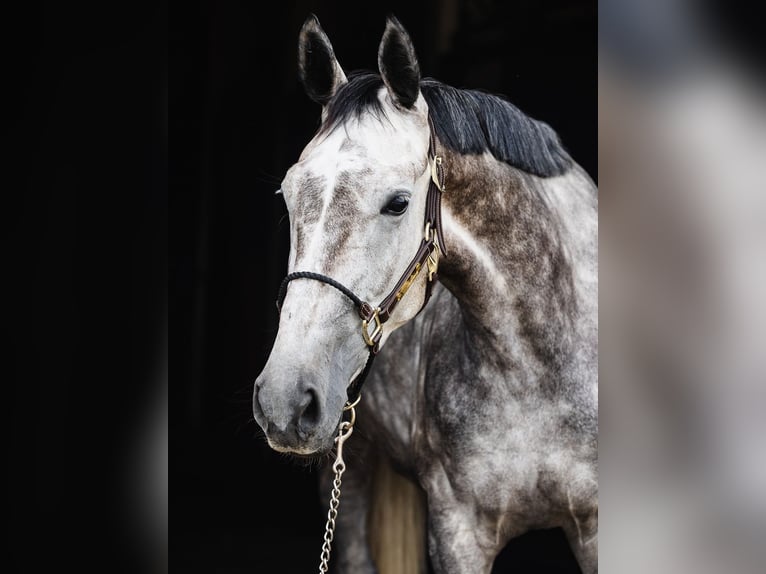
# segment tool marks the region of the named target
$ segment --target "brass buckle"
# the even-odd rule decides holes
[[[433,276],[437,273],[438,269],[441,251],[440,250],[439,244],[437,239],[434,239],[434,248],[429,254],[426,261],[428,269],[428,280],[429,282],[433,281]]]
[[[431,226],[431,222],[427,220],[424,230],[424,240],[427,242],[431,241],[431,239],[434,233],[434,229]]]
[[[444,191],[442,186],[439,180],[438,170],[437,166],[442,165],[442,156],[436,155],[431,163],[431,177],[437,188],[440,192]]]
[[[371,320],[362,320],[362,333],[366,344],[371,347],[374,347],[377,343],[376,338],[377,340],[382,332],[382,326],[379,315],[380,311],[379,307],[374,310]],[[369,325],[370,321],[374,321],[374,328],[371,334],[369,331]]]

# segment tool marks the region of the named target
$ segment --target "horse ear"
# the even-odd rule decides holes
[[[419,95],[420,71],[413,44],[407,32],[398,20],[390,15],[378,50],[378,59],[379,71],[393,101],[407,109],[412,108]]]
[[[332,46],[327,36],[321,27],[317,18],[312,14],[305,21],[300,32],[298,54],[300,78],[309,97],[316,102],[325,106],[341,86],[347,82],[347,78],[335,57]]]

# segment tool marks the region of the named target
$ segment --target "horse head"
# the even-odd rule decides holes
[[[298,161],[287,172],[280,188],[289,212],[291,245],[288,266],[290,272],[309,271],[334,279],[365,301],[378,302],[394,290],[424,238],[424,223],[431,171],[428,160],[429,136],[428,107],[420,91],[420,71],[411,40],[397,19],[389,19],[378,50],[379,76],[367,75],[365,80],[346,77],[323,30],[313,15],[304,23],[299,40],[299,65],[301,80],[309,97],[322,106],[322,123],[315,137],[307,144]],[[346,402],[348,385],[365,367],[369,352],[352,299],[322,281],[291,281],[282,302],[278,334],[266,365],[254,384],[253,412],[272,449],[305,455],[329,451]],[[413,277],[381,333],[377,345],[382,346],[391,333],[416,315],[426,299],[426,272]],[[377,100],[363,109],[349,109],[357,99],[353,91],[369,87],[368,81],[378,81],[380,88],[372,92]]]

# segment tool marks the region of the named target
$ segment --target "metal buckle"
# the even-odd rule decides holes
[[[433,281],[433,276],[437,273],[438,269],[441,251],[440,250],[439,244],[437,239],[434,239],[434,248],[429,254],[426,261],[428,269],[428,280],[429,282]]]
[[[427,221],[425,226],[424,233],[424,240],[427,242],[431,241],[431,239],[434,233],[434,229],[431,226],[431,222]]]
[[[362,332],[365,342],[368,346],[373,347],[377,344],[377,340],[380,336],[382,332],[382,326],[379,315],[380,311],[379,307],[374,310],[371,320],[362,320]],[[370,321],[374,321],[375,327],[370,335],[368,328]]]
[[[442,165],[442,156],[436,155],[431,163],[431,177],[438,190],[442,193],[444,190],[441,183],[440,184],[437,166]]]

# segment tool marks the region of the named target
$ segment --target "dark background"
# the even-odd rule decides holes
[[[250,1],[191,4],[175,31],[181,37],[171,45],[172,81],[170,125],[174,140],[171,157],[172,213],[170,318],[172,326],[171,457],[174,566],[185,572],[305,572],[317,569],[327,494],[318,492],[315,472],[269,450],[251,416],[251,385],[266,361],[277,328],[276,291],[285,272],[289,239],[284,204],[273,192],[318,125],[320,108],[304,95],[297,76],[297,35],[308,13],[317,14],[345,71],[377,68],[377,49],[388,12],[396,15],[413,37],[423,74],[459,87],[479,88],[505,95],[529,115],[552,124],[575,159],[596,179],[597,97],[596,2],[571,0],[515,2],[452,0],[444,2],[276,2],[268,4]],[[497,561],[496,572],[574,572],[578,571],[560,531],[532,533],[513,542]]]
[[[168,7],[161,1],[148,6],[96,1],[6,3],[3,7],[0,43],[3,101],[0,147],[0,328],[4,338],[0,345],[3,487],[2,516],[4,531],[1,567],[4,572],[153,572],[165,562],[162,536],[148,528],[137,493],[143,489],[138,451],[165,387],[168,252],[167,55]]]
[[[173,568],[181,572],[303,572],[316,569],[328,493],[318,493],[315,473],[271,452],[262,441],[250,413],[250,388],[267,357],[277,324],[273,301],[286,264],[288,241],[284,206],[273,190],[318,125],[319,109],[299,89],[296,61],[297,32],[309,11],[318,14],[345,69],[375,68],[377,47],[389,11],[397,15],[413,36],[424,73],[454,85],[504,93],[523,110],[552,124],[576,159],[596,175],[596,4],[572,1],[377,3],[345,2],[186,2],[175,5],[171,27],[166,3],[92,2],[13,4],[4,6],[0,53],[5,94],[0,209],[2,327],[8,340],[0,348],[3,377],[3,516],[7,548],[4,572],[163,572],[164,540],[136,518],[136,450],[170,373],[170,399]],[[533,533],[515,541],[498,562],[506,572],[576,572],[559,533]]]

